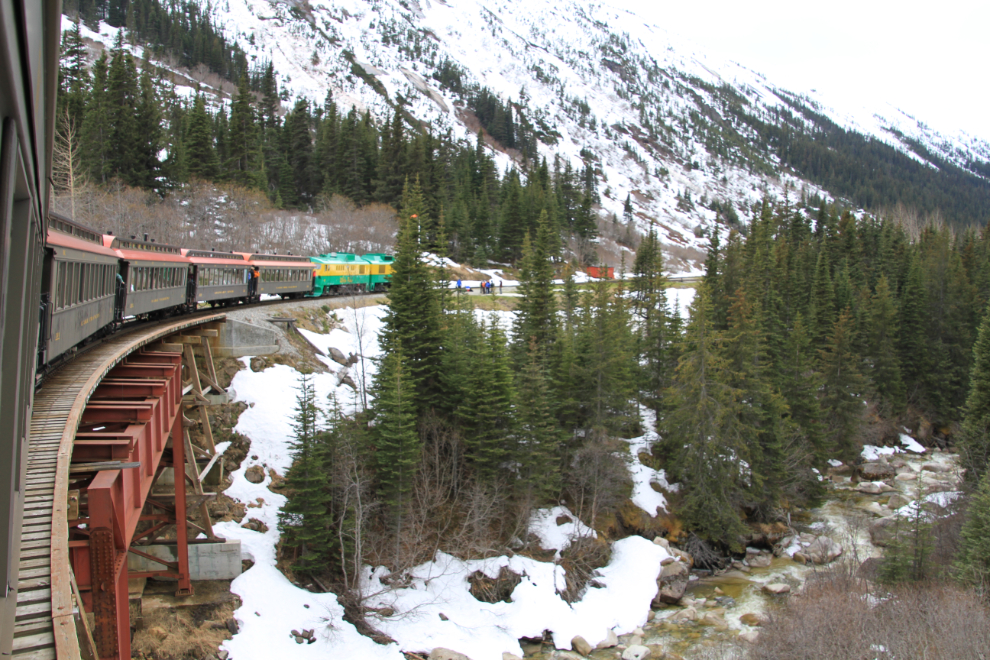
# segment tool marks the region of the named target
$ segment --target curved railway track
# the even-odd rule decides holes
[[[69,546],[67,521],[69,466],[76,434],[86,405],[105,376],[115,367],[124,363],[145,346],[194,326],[225,320],[225,314],[201,313],[189,317],[128,330],[93,346],[47,377],[35,393],[28,458],[25,510],[21,532],[20,566],[13,657],[18,659],[79,658],[80,654],[73,612],[75,608],[69,561]]]
[[[71,460],[77,433],[86,407],[103,380],[115,368],[138,356],[145,347],[190,328],[226,320],[226,311],[211,310],[153,323],[141,323],[84,347],[71,359],[42,378],[35,392],[27,460],[26,497],[21,536],[18,590],[14,635],[13,658],[20,660],[77,660],[82,657],[77,635],[78,603],[79,594],[69,562],[68,502]],[[230,309],[298,304],[300,300],[271,300]],[[384,295],[374,291],[362,296]]]

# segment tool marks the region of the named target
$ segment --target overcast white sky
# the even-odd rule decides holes
[[[731,59],[766,76],[770,83],[798,92],[816,89],[826,98],[842,105],[858,95],[870,109],[888,102],[940,131],[959,129],[990,141],[990,3],[985,0],[945,0],[929,3],[864,0],[836,0],[832,2],[811,2],[772,0],[605,0],[609,5],[626,8],[673,33],[694,41],[705,52]]]

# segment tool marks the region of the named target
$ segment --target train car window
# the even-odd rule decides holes
[[[88,272],[87,283],[87,300],[92,300],[96,297],[97,283],[97,264],[89,264],[87,267]]]
[[[56,262],[57,271],[56,280],[57,281],[56,296],[56,308],[59,309],[63,308],[65,303],[65,272],[66,266],[65,262]]]

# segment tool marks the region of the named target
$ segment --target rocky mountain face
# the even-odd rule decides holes
[[[904,112],[844,114],[830,108],[824,99],[784,91],[744,66],[706,56],[668,30],[634,14],[601,3],[572,0],[222,0],[212,6],[218,25],[246,51],[253,65],[273,61],[287,100],[302,95],[321,105],[329,92],[339,106],[364,108],[383,121],[399,108],[411,123],[468,141],[483,129],[503,168],[556,157],[578,171],[593,166],[602,213],[633,221],[642,232],[654,221],[665,243],[701,248],[703,231],[719,219],[730,223],[750,216],[750,206],[765,196],[801,201],[811,198],[839,199],[854,209],[878,211],[905,204],[921,215],[937,212],[958,225],[985,221],[990,213],[990,144],[964,134],[943,136]]]

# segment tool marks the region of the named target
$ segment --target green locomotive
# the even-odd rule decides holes
[[[368,291],[383,291],[387,289],[392,269],[393,256],[381,254],[368,254],[361,256],[352,253],[334,252],[309,258],[313,264],[313,288],[309,296],[316,297],[328,295],[346,295]]]

